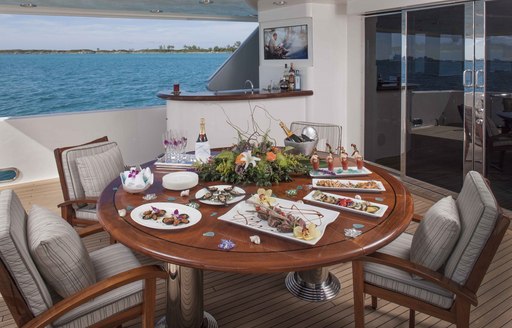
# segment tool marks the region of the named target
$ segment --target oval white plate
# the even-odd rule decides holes
[[[208,190],[204,188],[196,192],[195,197],[197,200],[205,204],[212,205],[226,205],[223,203],[218,201],[208,200],[204,200],[200,199]],[[232,204],[242,200],[246,195],[244,190],[241,188],[235,186],[233,190],[239,193],[243,193],[243,195],[237,196],[232,198],[225,203],[228,204]],[[216,185],[214,186],[209,186],[212,187],[216,187],[219,189],[223,189],[229,187],[231,187],[231,185]]]
[[[186,228],[194,225],[201,220],[202,214],[197,210],[188,206],[180,204],[170,203],[158,202],[156,203],[149,203],[141,205],[133,209],[130,214],[131,218],[137,223],[143,226],[156,229],[169,230],[174,230]],[[177,209],[181,215],[181,213],[185,213],[189,215],[189,224],[181,224],[176,226],[172,225],[168,225],[162,222],[162,217],[157,220],[144,220],[142,217],[144,212],[152,209],[151,206],[167,211],[165,216],[169,216]]]

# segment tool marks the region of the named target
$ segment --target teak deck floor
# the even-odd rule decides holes
[[[204,275],[204,293],[205,309],[215,317],[220,327],[224,328],[259,327],[265,328],[269,327],[353,327],[353,307],[351,263],[344,263],[330,267],[330,271],[337,276],[342,284],[342,289],[335,299],[320,303],[311,303],[299,300],[291,295],[284,286],[284,279],[287,273],[259,275],[251,275],[206,271]],[[509,229],[486,275],[478,293],[479,306],[471,308],[471,327],[512,327],[512,283],[512,232]],[[14,188],[27,210],[33,204],[38,204],[59,212],[55,206],[62,198],[60,187],[57,180],[50,180],[31,184],[19,185]],[[408,309],[379,299],[379,308],[375,311],[367,306],[365,319],[366,327],[408,327]],[[447,322],[417,312],[416,317],[416,327],[455,327]],[[92,250],[108,245],[109,239],[105,232],[84,239],[87,249]],[[0,328],[11,328],[16,326],[3,299],[0,296]],[[430,207],[433,201],[423,197],[411,188],[415,202],[415,212],[422,214]],[[156,315],[161,318],[165,310],[165,282],[159,281]],[[409,232],[416,230],[417,223],[410,223]],[[141,327],[134,321],[124,327]],[[139,256],[141,262],[149,262],[152,260]],[[366,304],[371,304],[368,297]]]

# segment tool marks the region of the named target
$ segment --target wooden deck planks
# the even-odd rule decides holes
[[[332,273],[336,275],[342,284],[342,289],[335,299],[326,302],[312,303],[301,301],[289,294],[284,285],[285,273],[262,275],[254,275],[206,271],[204,275],[204,289],[205,307],[217,320],[220,327],[232,328],[259,327],[274,327],[278,328],[295,327],[353,327],[352,273],[350,263],[342,263],[329,268]],[[484,280],[478,294],[479,305],[471,310],[471,327],[512,327],[512,315],[508,314],[512,309],[512,271],[509,266],[512,259],[512,231],[508,231]],[[29,209],[35,203],[60,213],[55,204],[63,201],[58,180],[48,180],[40,183],[20,185],[14,187],[25,208]],[[369,307],[371,300],[366,297],[365,317],[366,327],[408,327],[408,309],[386,301],[379,300],[379,308],[375,311]],[[450,324],[433,317],[416,312],[416,327],[455,327]],[[109,236],[105,233],[100,233],[83,239],[89,251],[109,245]],[[428,198],[414,194],[415,213],[424,214],[433,203],[436,197]],[[156,314],[158,318],[165,314],[165,282],[159,281],[157,289],[157,301]],[[0,328],[16,327],[7,307],[0,296]],[[155,261],[142,255],[137,256],[142,263],[154,263]],[[140,327],[140,320],[134,320],[124,325],[128,327]],[[406,232],[413,233],[418,223],[412,223]]]

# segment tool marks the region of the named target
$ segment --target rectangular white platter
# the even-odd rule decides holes
[[[313,203],[319,204],[331,207],[336,209],[350,212],[362,215],[367,216],[378,218],[382,217],[388,208],[388,206],[384,204],[370,202],[369,201],[370,205],[379,207],[379,210],[374,213],[371,213],[343,206],[335,204],[329,203],[314,199],[313,194],[317,191],[312,191],[302,199],[309,201]],[[325,195],[335,197],[339,199],[344,198],[351,200],[355,202],[359,202],[363,201],[354,198],[323,192]]]
[[[238,225],[246,227],[260,232],[264,232],[278,237],[287,239],[311,245],[315,245],[322,237],[328,224],[333,222],[338,218],[339,212],[319,207],[306,204],[293,202],[285,199],[275,198],[276,202],[272,206],[281,206],[284,210],[288,211],[293,207],[299,208],[293,212],[296,217],[301,218],[307,223],[311,222],[316,224],[320,236],[311,240],[300,239],[294,236],[292,232],[288,233],[277,232],[277,229],[269,226],[266,220],[260,219],[255,211],[254,205],[249,204],[245,201],[239,203],[226,213],[217,219]],[[319,219],[317,214],[324,215]]]
[[[360,171],[354,166],[348,166],[348,170],[344,170],[340,167],[335,167],[333,171],[328,171],[327,169],[311,170],[310,169],[309,173],[312,178],[334,178],[347,177],[366,176],[372,174],[372,172],[364,166]]]
[[[312,179],[312,184],[314,188],[324,190],[338,191],[357,192],[382,192],[386,190],[382,182],[377,180],[354,180],[332,179]],[[359,188],[354,185],[361,183],[370,182],[372,181],[376,183],[376,188]],[[331,183],[339,183],[345,186],[324,186],[318,185],[321,180],[325,180]]]

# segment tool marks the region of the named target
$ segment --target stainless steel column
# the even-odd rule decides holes
[[[287,276],[285,282],[287,288],[293,295],[302,300],[318,302],[328,300],[334,298],[338,293],[341,288],[341,285],[338,279],[325,268],[320,268],[296,272],[290,272]]]
[[[166,270],[168,274],[167,295],[167,308],[166,317],[167,327],[172,328],[194,328],[203,327],[214,328],[218,327],[217,323],[211,315],[203,311],[203,271],[199,269],[190,268],[167,263]]]

